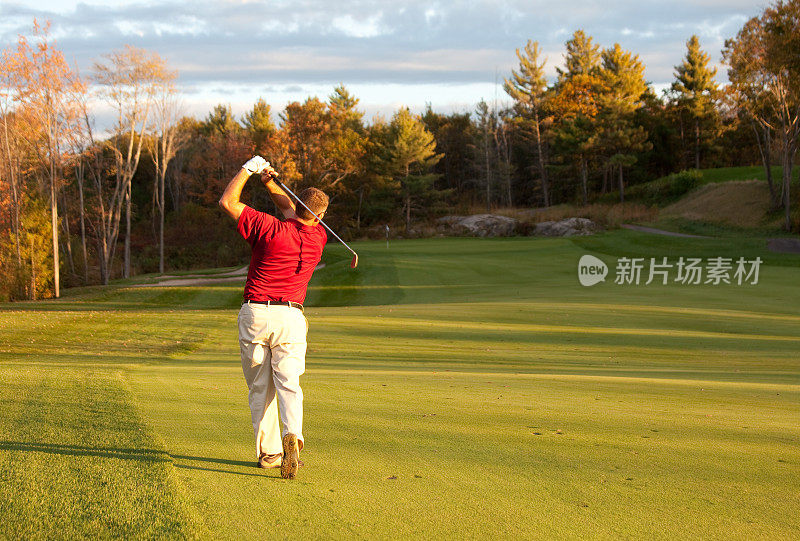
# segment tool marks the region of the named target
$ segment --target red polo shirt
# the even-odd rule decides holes
[[[324,246],[327,241],[327,235],[322,225],[308,226],[294,219],[281,221],[269,214],[245,207],[238,220],[237,230],[251,246],[252,254],[243,298],[255,301],[292,301],[303,304],[306,295],[308,283],[321,257]]]

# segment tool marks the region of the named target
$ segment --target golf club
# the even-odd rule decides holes
[[[322,219],[318,216],[302,202],[298,196],[296,195],[274,176],[271,173],[270,176],[283,190],[289,194],[309,212],[316,218],[317,218],[324,227],[342,244],[353,254],[353,258],[351,262],[351,268],[356,268],[358,261],[358,254],[350,248],[332,229],[326,225]]]

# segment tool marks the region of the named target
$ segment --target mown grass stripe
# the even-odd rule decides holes
[[[4,380],[12,380],[15,386],[3,388],[3,403],[11,406],[4,411],[3,432],[0,444],[0,536],[12,539],[143,538],[196,538],[199,531],[197,520],[176,489],[170,457],[155,444],[146,427],[141,424],[117,373],[73,369],[62,365],[37,365],[26,369],[0,367]],[[24,388],[22,395],[9,394]]]
[[[701,331],[676,329],[636,328],[589,326],[551,325],[531,323],[522,324],[494,323],[488,328],[484,322],[474,322],[459,320],[440,321],[423,319],[394,318],[384,317],[380,319],[349,316],[345,318],[330,316],[322,316],[320,320],[347,328],[356,328],[368,325],[373,328],[401,329],[405,332],[412,328],[421,329],[441,329],[453,331],[460,331],[464,329],[472,329],[487,334],[513,332],[545,333],[597,334],[655,336],[697,338],[721,338],[743,340],[800,342],[800,336],[785,336],[766,334],[753,334]]]

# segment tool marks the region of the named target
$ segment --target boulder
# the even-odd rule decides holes
[[[536,224],[532,235],[555,237],[561,237],[591,235],[600,230],[601,228],[591,220],[584,218],[573,217],[558,221],[547,221]]]
[[[446,216],[438,219],[437,222],[441,228],[450,230],[458,233],[481,237],[497,237],[510,236],[514,234],[518,224],[518,220],[504,216],[489,214],[479,214],[481,215],[463,216]]]

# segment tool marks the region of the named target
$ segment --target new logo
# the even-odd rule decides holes
[[[608,273],[608,267],[603,261],[591,255],[585,255],[580,258],[578,265],[578,275],[581,285],[588,287],[592,286],[600,282],[604,281]]]

